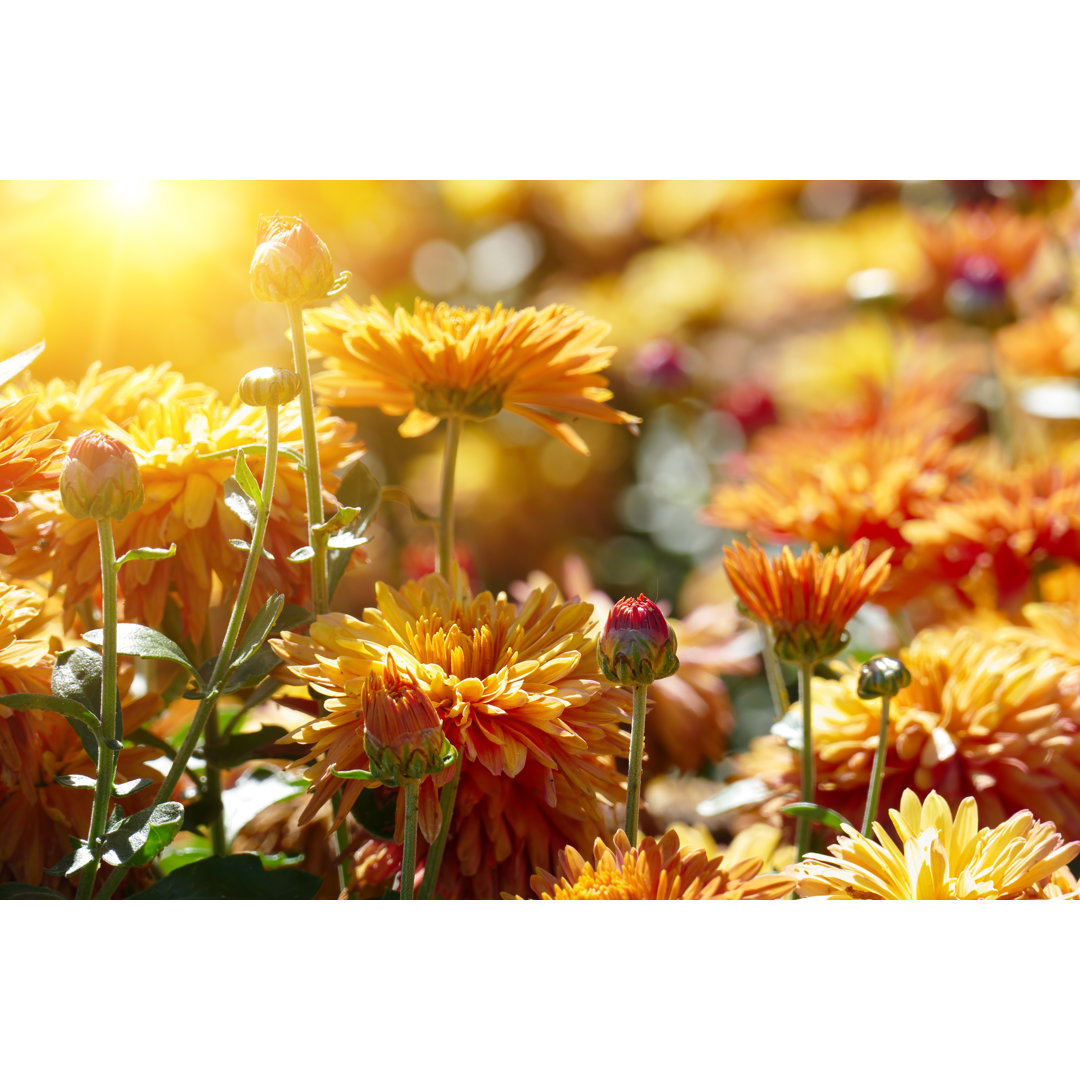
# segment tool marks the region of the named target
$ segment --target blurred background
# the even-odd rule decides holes
[[[1065,293],[1074,210],[1070,185],[1044,181],[783,181],[336,181],[322,182],[6,182],[0,185],[0,355],[11,355],[44,338],[48,346],[34,368],[37,377],[81,378],[90,362],[141,367],[162,362],[231,396],[245,370],[289,360],[283,311],[253,299],[247,277],[260,213],[301,215],[329,245],[339,270],[350,270],[352,297],[410,305],[416,296],[465,305],[569,303],[611,324],[613,405],[646,418],[639,435],[615,426],[582,422],[591,457],[582,458],[510,413],[466,428],[459,472],[459,541],[476,580],[499,590],[538,568],[563,581],[567,557],[576,553],[596,586],[614,596],[641,590],[670,601],[676,613],[729,595],[716,559],[729,534],[698,520],[713,486],[737,473],[749,439],[766,427],[860,404],[870,382],[887,380],[911,335],[945,335],[956,348],[979,319],[978,304],[1005,289],[1048,304]],[[349,414],[369,448],[367,462],[383,483],[404,486],[422,506],[434,510],[442,448],[441,431],[413,441],[398,438],[395,421],[372,409]],[[391,580],[431,569],[431,538],[398,503],[381,511],[371,553],[379,574]],[[977,237],[982,264],[965,267],[964,228]]]

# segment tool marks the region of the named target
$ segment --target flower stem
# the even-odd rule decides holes
[[[870,839],[872,824],[876,818],[883,778],[884,764],[887,753],[890,696],[884,695],[881,700],[881,716],[878,743],[875,754],[870,787],[862,825],[862,834]]]
[[[344,822],[333,831],[337,849],[336,856],[336,868],[339,891],[347,894],[349,886],[349,876],[344,861],[344,853],[348,847],[349,837],[347,822]],[[336,820],[342,799],[342,794],[340,789],[331,795],[331,804],[333,816]]]
[[[644,682],[633,685],[633,705],[631,731],[631,741],[627,783],[625,831],[631,847],[637,846],[638,820],[639,816],[646,702],[648,686]]]
[[[328,555],[328,537],[313,530],[323,523],[322,484],[314,415],[314,403],[310,371],[303,328],[302,305],[298,302],[289,302],[287,306],[291,330],[294,366],[301,383],[299,398],[303,444],[304,472],[309,538],[309,543],[315,553],[311,563],[313,613],[317,616],[329,612]]]
[[[448,417],[446,421],[446,434],[441,485],[440,508],[440,524],[437,571],[445,577],[449,576],[453,555],[454,526],[453,503],[455,472],[463,421],[457,417]]]
[[[406,801],[403,842],[401,900],[414,900],[414,888],[416,857],[420,778],[411,778],[404,782]]]
[[[790,707],[790,703],[780,664],[775,651],[775,639],[769,626],[762,625],[761,629],[764,636],[764,647],[762,652],[766,678],[774,708],[774,716],[776,720],[782,719]]]
[[[811,803],[815,802],[815,768],[813,748],[811,686],[813,671],[813,661],[804,661],[799,664],[799,692],[802,709],[802,741],[801,770],[802,784],[801,801]],[[801,860],[809,848],[810,820],[800,816],[798,820],[796,837],[797,861]]]
[[[462,769],[461,756],[459,751],[452,779],[443,789],[440,799],[441,823],[439,832],[434,843],[429,849],[425,862],[425,868],[419,896],[422,901],[434,899],[439,872],[446,845]]]
[[[163,782],[155,796],[152,809],[170,797],[185,769],[221,693],[243,621],[263,546],[273,500],[278,456],[278,413],[276,405],[267,407],[268,434],[260,503],[244,570],[220,651],[204,696],[200,701],[194,718]],[[118,866],[107,880],[99,897],[104,899],[111,896],[125,876],[126,868]]]
[[[90,899],[101,860],[101,845],[99,839],[105,830],[115,775],[118,751],[108,744],[120,741],[123,736],[123,723],[117,709],[117,573],[112,518],[97,520],[102,583],[102,620],[103,632],[101,706],[100,716],[102,736],[98,742],[98,768],[88,841],[92,856],[90,863],[85,866],[79,879],[76,899]]]

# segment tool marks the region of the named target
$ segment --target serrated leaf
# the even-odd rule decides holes
[[[138,812],[121,820],[105,834],[102,850],[102,860],[114,866],[127,865],[136,866],[145,865],[170,842],[180,829],[184,815],[184,807],[178,802],[165,802],[156,807]]]
[[[774,790],[758,778],[747,778],[730,783],[715,795],[699,803],[696,808],[697,813],[704,817],[708,817],[759,804],[774,794]]]
[[[842,826],[855,827],[843,815],[832,809],[813,803],[801,802],[787,805],[780,810],[783,814],[824,824],[838,832],[843,832]]]
[[[288,731],[285,727],[273,726],[256,731],[237,734],[231,736],[213,748],[205,747],[205,759],[208,764],[220,768],[230,768],[243,764],[257,756],[265,757],[274,755],[258,755],[257,751],[270,747]]]
[[[120,623],[117,627],[117,650],[119,654],[144,658],[168,660],[183,667],[201,683],[201,679],[197,670],[178,645],[163,634],[140,624],[128,623]],[[83,639],[94,645],[102,646],[104,630],[95,629],[83,634]]]
[[[43,900],[64,899],[63,895],[57,891],[48,887],[32,885],[19,882],[9,882],[0,885],[0,900]]]
[[[322,883],[320,877],[294,869],[265,870],[255,853],[244,853],[226,856],[216,856],[191,863],[178,869],[148,889],[130,898],[137,900],[305,900],[314,898]]]
[[[252,656],[259,648],[273,629],[275,623],[284,605],[284,594],[274,593],[267,600],[251,621],[241,638],[229,666],[230,671],[234,670]]]
[[[85,775],[77,774],[70,774],[55,777],[55,782],[61,786],[74,789],[96,789],[96,779]]]
[[[92,861],[92,854],[85,841],[79,841],[75,849],[63,858],[54,866],[45,869],[45,873],[58,876],[70,876],[77,873],[84,867]]]
[[[43,340],[21,352],[0,362],[0,387],[15,377],[28,367],[43,351],[47,343]]]
[[[236,460],[234,472],[234,476],[241,489],[249,498],[257,509],[262,506],[262,497],[260,488],[246,461],[243,448],[236,451]]]
[[[143,547],[132,549],[126,552],[115,561],[118,569],[130,561],[158,561],[175,556],[176,550],[176,544],[172,543],[169,548],[163,548]]]
[[[224,487],[225,495],[224,500],[227,507],[245,524],[254,532],[257,519],[257,506],[241,487],[234,476],[230,476],[225,480]]]
[[[314,557],[314,550],[309,544],[296,549],[286,557],[288,562],[295,564],[300,564],[308,562]]]

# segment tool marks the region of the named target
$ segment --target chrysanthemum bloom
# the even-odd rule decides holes
[[[1023,377],[1075,377],[1080,371],[1080,310],[1070,305],[1061,304],[998,331],[995,337],[997,349],[1006,370],[1012,374]]]
[[[905,787],[922,794],[937,789],[952,806],[973,795],[983,821],[995,826],[1019,810],[1030,810],[1041,819],[1054,822],[1068,840],[1080,839],[1080,669],[1056,647],[1033,631],[1010,627],[986,632],[970,627],[958,630],[933,629],[920,632],[900,655],[912,678],[891,700],[881,808],[896,807]],[[813,680],[813,729],[819,802],[840,811],[851,821],[862,820],[880,724],[880,704],[858,696],[858,669],[853,668],[838,680]],[[797,790],[799,755],[772,737],[738,760],[740,776],[757,775],[774,790]]]
[[[288,738],[312,746],[307,776],[313,783],[307,818],[340,789],[343,796],[337,821],[344,820],[367,781],[339,779],[331,770],[368,769],[361,695],[367,676],[393,662],[435,705],[447,738],[460,754],[461,779],[440,878],[440,893],[456,897],[496,898],[501,890],[524,891],[532,867],[554,864],[557,851],[568,843],[586,844],[603,831],[612,806],[623,799],[624,782],[615,769],[615,756],[626,756],[629,738],[619,725],[629,718],[629,693],[605,682],[596,665],[596,634],[590,604],[559,601],[554,586],[532,592],[520,607],[487,591],[474,597],[456,573],[449,581],[433,573],[396,591],[381,583],[377,587],[377,607],[366,609],[361,620],[345,614],[321,615],[309,629],[309,636],[287,633],[272,643],[294,678],[325,695],[327,715],[300,726]],[[453,766],[420,783],[419,827],[424,839],[431,843],[440,826],[439,788],[453,776]],[[397,801],[399,835],[404,819],[404,794]]]
[[[168,600],[175,602],[184,632],[197,642],[201,639],[210,604],[219,585],[226,605],[241,576],[246,554],[229,543],[230,538],[248,539],[251,534],[225,503],[224,483],[234,470],[233,455],[208,460],[205,455],[253,444],[266,445],[266,411],[260,408],[213,398],[194,408],[178,400],[165,403],[146,401],[124,435],[138,463],[146,495],[142,506],[114,526],[117,553],[136,547],[178,547],[173,559],[134,561],[120,569],[119,584],[126,620],[160,628]],[[32,496],[15,525],[20,549],[8,571],[26,579],[51,575],[52,591],[62,592],[69,624],[78,605],[96,595],[101,581],[94,521],[74,521],[63,511],[58,494]],[[293,458],[280,455],[274,500],[264,546],[275,558],[260,560],[250,604],[255,611],[273,591],[282,592],[294,603],[305,603],[309,588],[308,567],[287,562],[286,556],[307,543],[303,476]],[[350,441],[356,427],[321,410],[317,420],[325,502],[332,507],[337,480],[331,471],[357,456],[362,446]],[[297,449],[301,444],[299,409],[292,403],[280,410],[280,444]],[[257,480],[262,474],[263,457],[249,454],[248,463]]]
[[[656,604],[642,594],[636,599],[625,597],[617,601],[609,613],[598,644],[598,660],[605,676],[609,681],[622,685],[647,684],[674,674],[679,668],[676,637]]]
[[[1023,602],[1035,599],[1032,583],[1042,569],[1056,562],[1080,563],[1080,462],[1024,464],[1011,468],[991,455],[970,456],[971,475],[949,486],[939,501],[926,503],[920,516],[900,526],[908,547],[903,563],[890,585],[889,594],[899,603],[923,591],[927,582],[951,588],[964,603],[999,608],[1015,616]]]
[[[0,521],[6,521],[18,515],[19,508],[11,494],[23,494],[54,487],[57,480],[62,443],[53,437],[55,423],[31,429],[30,424],[36,398],[30,395],[0,406]],[[0,532],[0,554],[13,555],[15,548],[5,532]]]
[[[834,550],[823,557],[815,544],[796,558],[786,546],[779,557],[771,559],[754,539],[748,548],[737,542],[724,550],[724,566],[734,591],[750,615],[772,631],[778,657],[790,663],[813,662],[835,656],[848,642],[846,627],[860,607],[880,589],[889,575],[890,549],[868,564],[869,541],[862,539],[843,555]]]
[[[760,858],[745,859],[727,867],[721,855],[709,859],[705,851],[682,848],[677,831],[670,829],[659,842],[651,837],[644,838],[637,847],[631,847],[626,835],[621,829],[616,833],[612,849],[598,839],[594,842],[592,862],[587,861],[574,847],[567,847],[559,856],[557,875],[541,868],[529,881],[533,891],[541,900],[701,900],[778,899],[788,895],[794,887],[794,879],[786,874],[761,875],[762,862]]]
[[[115,437],[96,431],[88,431],[79,435],[72,443],[64,460],[59,481],[59,491],[64,509],[75,519],[89,518],[99,521],[107,519],[121,520],[141,505],[145,496],[137,462],[129,448]]]
[[[979,829],[975,798],[962,799],[954,818],[945,799],[932,790],[922,802],[914,792],[906,790],[898,810],[889,811],[900,847],[876,821],[873,827],[876,840],[867,839],[848,826],[826,855],[810,854],[791,871],[798,876],[798,893],[806,898],[911,900],[1048,899],[1075,894],[1076,884],[1066,865],[1080,850],[1080,843],[1065,844],[1051,823],[1037,822],[1029,811],[1020,811],[996,827]]]
[[[426,434],[445,416],[482,421],[505,409],[532,421],[576,451],[587,454],[587,446],[571,425],[558,416],[583,417],[614,423],[636,424],[640,419],[604,404],[613,396],[603,374],[615,349],[600,344],[610,330],[607,325],[560,304],[541,309],[459,308],[417,300],[412,314],[399,306],[392,315],[376,298],[365,309],[347,298],[334,307],[305,312],[307,345],[328,357],[324,370],[312,380],[321,403],[330,406],[373,406],[390,416],[406,416],[398,431],[406,438]]]
[[[12,383],[0,388],[0,401],[16,399],[24,395],[36,397],[31,420],[36,425],[56,424],[55,436],[68,442],[86,429],[106,430],[114,424],[126,429],[137,416],[145,401],[178,401],[195,408],[218,395],[204,384],[189,381],[165,364],[139,369],[124,367],[103,370],[100,362],[93,362],[79,382],[57,378],[42,382],[28,378],[25,373]]]

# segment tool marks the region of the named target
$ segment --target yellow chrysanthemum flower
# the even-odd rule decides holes
[[[995,826],[1019,810],[1029,810],[1056,825],[1068,840],[1080,840],[1080,670],[1056,646],[1033,631],[1014,627],[981,629],[971,626],[957,630],[937,629],[922,631],[900,655],[913,680],[891,699],[881,807],[896,806],[905,787],[922,794],[936,789],[953,805],[972,795],[984,821]],[[837,810],[854,822],[862,819],[880,725],[880,703],[857,696],[858,670],[853,667],[838,680],[816,679],[813,683],[813,728],[819,802]],[[758,776],[773,789],[796,791],[799,773],[798,754],[773,737],[753,745],[751,753],[738,758],[741,776]]]
[[[34,427],[33,412],[36,398],[32,395],[18,398],[0,406],[0,521],[7,521],[15,516],[20,508],[11,496],[54,487],[58,476],[62,443],[54,437],[54,425],[50,423]],[[0,531],[0,554],[11,555],[16,550],[7,534]]]
[[[974,797],[962,799],[954,818],[946,801],[932,790],[922,803],[914,792],[906,790],[898,810],[889,811],[900,847],[876,821],[873,827],[876,840],[867,839],[846,825],[843,836],[823,855],[810,855],[794,867],[800,896],[839,899],[946,900],[1003,899],[1047,899],[1070,895],[1077,898],[1076,883],[1066,865],[1080,850],[1080,843],[1065,844],[1052,824],[1037,822],[1029,811],[1020,811],[995,828],[978,828],[978,813]]]
[[[597,633],[589,603],[559,601],[554,586],[532,592],[520,606],[486,591],[474,597],[457,574],[450,581],[434,573],[395,590],[381,583],[377,586],[377,607],[365,609],[361,620],[342,613],[320,616],[305,635],[286,633],[272,644],[294,678],[325,695],[326,715],[292,731],[291,741],[310,744],[312,795],[301,825],[339,789],[343,795],[337,821],[343,821],[367,781],[339,779],[331,770],[367,769],[361,691],[369,674],[392,663],[434,703],[447,737],[461,754],[461,778],[440,880],[440,892],[451,897],[495,898],[503,890],[524,891],[532,867],[554,864],[557,852],[568,843],[586,844],[604,830],[605,811],[624,797],[625,782],[615,769],[615,757],[628,754],[628,736],[619,725],[628,719],[629,693],[604,681],[596,664]],[[437,835],[441,820],[438,789],[452,776],[452,768],[421,782],[419,829],[429,843]],[[399,831],[403,820],[404,795],[397,800]]]
[[[466,309],[417,300],[412,314],[398,306],[392,315],[376,298],[364,309],[348,298],[333,307],[304,312],[308,346],[328,356],[325,369],[313,382],[322,403],[331,406],[373,406],[390,416],[406,416],[398,431],[405,437],[424,435],[444,417],[484,420],[505,409],[531,420],[575,450],[587,455],[587,446],[571,426],[557,416],[584,417],[612,423],[637,423],[640,419],[605,405],[612,395],[603,373],[615,349],[600,345],[610,327],[563,305],[515,310],[501,307]]]
[[[246,554],[229,544],[230,539],[250,536],[238,517],[226,507],[224,484],[235,468],[233,455],[209,459],[206,455],[267,442],[266,410],[212,397],[192,405],[179,397],[165,402],[143,401],[125,430],[113,425],[111,431],[132,449],[140,468],[146,498],[140,508],[114,524],[117,553],[136,547],[167,547],[175,541],[178,550],[172,559],[132,562],[120,569],[119,584],[125,619],[160,628],[168,599],[175,600],[183,630],[196,642],[201,639],[209,607],[219,586],[226,604],[241,577]],[[52,592],[62,592],[69,625],[78,604],[97,595],[100,578],[96,529],[93,520],[75,520],[64,512],[58,493],[33,496],[13,527],[20,550],[8,568],[12,575],[26,578],[51,577]],[[273,505],[264,545],[274,558],[260,560],[250,603],[254,611],[276,590],[300,605],[307,602],[310,574],[306,565],[288,563],[286,556],[307,542],[304,481],[294,459],[280,455]],[[351,441],[355,426],[320,410],[317,422],[325,502],[332,507],[337,480],[331,471],[356,457],[362,445]],[[299,410],[295,402],[280,409],[280,446],[300,449],[302,442]],[[253,454],[247,459],[256,479],[261,479],[263,458]]]
[[[709,858],[705,851],[682,847],[676,829],[670,829],[659,842],[651,837],[644,838],[637,847],[631,847],[626,834],[620,829],[614,837],[614,847],[610,848],[599,839],[595,841],[591,864],[572,846],[559,854],[558,876],[542,868],[531,878],[530,886],[541,900],[699,900],[778,899],[788,895],[793,889],[794,879],[786,874],[761,875],[762,859],[754,857],[728,865],[720,855]]]

